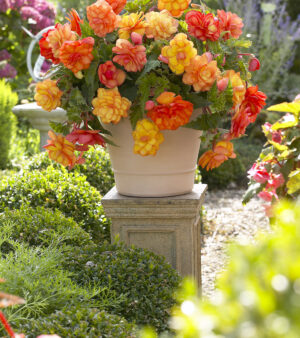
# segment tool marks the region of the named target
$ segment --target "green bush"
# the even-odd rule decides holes
[[[8,164],[11,144],[11,140],[15,132],[16,118],[11,111],[12,107],[17,104],[18,98],[17,94],[13,93],[9,85],[4,82],[6,81],[2,80],[0,82],[0,169],[6,168]]]
[[[63,263],[63,267],[70,270],[75,281],[83,286],[92,283],[102,286],[106,286],[120,294],[125,294],[127,298],[122,305],[122,310],[115,312],[130,321],[134,321],[138,324],[150,324],[160,331],[166,329],[169,316],[169,310],[174,304],[173,293],[180,283],[180,278],[176,271],[172,269],[170,265],[166,263],[164,258],[156,255],[146,250],[135,248],[126,248],[119,244],[109,245],[108,244],[100,247],[95,246],[83,247],[76,247],[67,254]]]
[[[68,307],[60,311],[56,311],[48,317],[40,318],[36,320],[29,320],[18,326],[18,331],[26,333],[26,337],[30,338],[34,338],[43,333],[56,334],[62,337],[91,338],[99,338],[97,337],[109,338],[113,337],[124,338],[135,337],[135,326],[119,316],[110,314],[104,311],[100,311],[96,309],[76,307]]]
[[[0,227],[8,226],[11,230],[10,234],[10,238],[17,241],[27,243],[31,246],[48,246],[54,242],[58,242],[70,245],[78,246],[90,243],[90,236],[71,218],[65,217],[63,213],[58,210],[52,210],[41,207],[34,208],[24,205],[18,210],[12,210],[6,209],[0,216]]]
[[[113,172],[111,168],[110,159],[108,153],[104,149],[99,147],[95,148],[91,147],[88,152],[85,153],[85,163],[81,165],[77,165],[70,171],[85,175],[88,182],[93,186],[98,189],[103,196],[113,187],[114,183],[114,177]],[[40,170],[45,169],[52,164],[57,170],[64,167],[50,160],[47,153],[44,152],[29,159],[25,164],[25,168],[31,171],[38,169]]]
[[[92,235],[93,239],[100,241],[110,238],[109,227],[109,222],[105,217],[101,203],[101,196],[99,192],[86,181],[85,177],[76,173],[72,174],[68,173],[65,169],[56,170],[51,167],[41,172],[37,170],[30,172],[26,171],[6,178],[0,183],[0,212],[3,212],[5,208],[14,209],[19,209],[24,203],[34,207],[42,206],[52,209],[58,209],[68,217],[72,217],[85,230]]]
[[[177,296],[182,303],[174,309],[171,322],[176,334],[171,337],[190,338],[194,337],[209,338],[213,337],[236,338],[299,338],[300,326],[299,315],[300,303],[300,200],[295,203],[284,201],[276,206],[272,233],[261,234],[255,244],[246,243],[232,245],[229,251],[229,264],[217,283],[217,289],[214,296],[210,299],[199,299],[195,285],[189,281],[184,282],[185,287]],[[155,337],[154,333],[141,336],[145,338]]]
[[[6,308],[5,313],[14,327],[24,319],[33,318],[37,318],[48,315],[67,306],[77,305],[81,304],[82,307],[95,307],[104,310],[108,308],[115,307],[122,301],[122,297],[118,297],[115,292],[111,291],[107,288],[96,287],[88,285],[84,287],[77,285],[70,277],[71,273],[59,267],[64,259],[64,252],[60,245],[54,245],[48,248],[32,247],[9,240],[8,228],[1,229],[1,247],[4,242],[9,243],[12,249],[10,252],[5,254],[0,257],[0,275],[7,281],[1,284],[1,291],[11,294],[17,295],[25,299],[26,303],[17,307]]]

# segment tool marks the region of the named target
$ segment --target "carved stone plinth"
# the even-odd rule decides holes
[[[183,276],[191,276],[196,279],[199,287],[201,287],[201,237],[200,214],[204,196],[207,186],[203,184],[194,185],[192,193],[178,196],[155,198],[129,197],[118,194],[115,187],[108,192],[102,200],[102,202],[106,215],[112,219],[111,234],[112,242],[118,233],[121,240],[128,245],[134,244],[135,246],[148,249],[157,254],[165,256],[166,260]]]

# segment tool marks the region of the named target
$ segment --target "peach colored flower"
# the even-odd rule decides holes
[[[71,30],[75,32],[80,36],[81,36],[81,29],[80,25],[81,23],[82,25],[83,21],[79,16],[79,15],[76,10],[72,8],[70,12],[68,13],[68,17],[65,18],[70,22],[71,28]]]
[[[175,96],[175,93],[169,92],[164,92],[156,99],[159,104],[148,111],[147,116],[157,125],[160,130],[175,130],[189,122],[191,116],[193,111],[193,104],[187,101],[182,100],[182,96]]]
[[[52,52],[55,58],[59,58],[60,50],[60,49],[62,45],[65,41],[75,41],[77,38],[75,33],[71,29],[71,25],[67,23],[67,24],[62,25],[58,23],[59,24],[56,24],[54,29],[49,32],[47,39],[48,43],[52,50]]]
[[[193,46],[193,42],[188,40],[186,34],[182,33],[178,33],[170,42],[169,46],[164,46],[161,52],[163,57],[164,57],[168,60],[168,64],[171,70],[176,74],[182,74],[187,66],[190,64],[192,58],[197,55],[197,50]]]
[[[246,91],[246,87],[245,82],[241,79],[239,71],[237,74],[234,70],[227,70],[224,75],[223,78],[228,78],[231,82],[231,84],[233,88],[233,100],[234,106],[239,105],[243,100],[245,96]]]
[[[119,55],[114,56],[113,61],[119,64],[124,67],[126,71],[130,72],[134,72],[141,71],[144,66],[147,62],[146,55],[146,48],[142,45],[135,45],[131,44],[128,40],[122,39],[118,39],[116,42],[116,46],[112,48],[112,52]]]
[[[100,37],[105,37],[107,33],[112,33],[118,24],[119,18],[115,13],[110,5],[104,0],[99,0],[91,5],[87,7],[87,16],[89,23],[90,27],[93,29],[95,34]]]
[[[237,156],[236,155],[233,151],[233,145],[230,141],[222,140],[224,141],[220,141],[212,148],[214,149],[208,151],[203,154],[202,155],[199,160],[199,165],[203,168],[207,167],[206,168],[206,170],[210,170],[218,167],[224,162],[230,158],[234,158]]]
[[[214,17],[212,13],[205,14],[199,11],[192,10],[187,13],[185,19],[188,25],[188,32],[193,36],[200,40],[205,41],[207,40],[216,41],[219,39],[220,34],[220,30],[219,23],[218,19]]]
[[[117,86],[113,89],[109,89],[99,88],[97,93],[97,97],[92,100],[92,104],[94,108],[92,113],[100,117],[103,123],[108,123],[112,122],[112,123],[116,124],[120,121],[121,117],[127,117],[129,109],[130,109],[131,103],[127,98],[121,96],[119,92]]]
[[[223,10],[218,10],[217,13],[220,24],[220,32],[229,31],[223,35],[223,40],[228,40],[229,38],[233,38],[238,39],[239,37],[242,33],[243,24],[242,19],[235,14],[234,14],[230,12],[226,12]]]
[[[208,91],[212,86],[215,82],[217,78],[220,74],[220,70],[217,66],[217,61],[210,61],[209,62],[210,58],[207,54],[209,53],[205,53],[201,56],[197,55],[191,61],[190,65],[185,68],[185,72],[182,79],[185,84],[193,85],[193,87],[196,92],[203,91]]]
[[[132,32],[138,33],[142,36],[143,36],[145,32],[146,24],[144,20],[144,14],[142,13],[130,13],[132,14],[122,16],[121,19],[118,24],[119,30],[118,29],[119,38],[124,39],[129,39]]]
[[[146,14],[145,17],[147,26],[146,27],[146,36],[149,38],[153,38],[156,40],[162,40],[170,38],[173,34],[177,32],[178,22],[177,20],[172,17],[168,11],[164,10],[160,12],[155,12],[153,11]]]
[[[50,159],[55,161],[65,166],[73,167],[76,163],[77,159],[75,153],[75,145],[67,140],[66,139],[66,138],[61,135],[57,135],[53,132],[49,130],[48,134],[51,140],[47,140],[48,144],[44,146],[44,147],[48,153]]]
[[[106,1],[112,8],[115,13],[118,14],[123,10],[126,4],[127,0],[106,0]]]
[[[47,111],[51,111],[55,109],[60,106],[61,102],[60,99],[63,93],[57,86],[57,81],[47,79],[43,81],[36,84],[36,93],[34,97],[38,105],[42,107],[43,109]]]
[[[183,13],[188,7],[191,1],[192,0],[158,0],[158,8],[160,11],[164,10],[164,9],[169,11],[173,17],[180,17]]]
[[[153,122],[146,119],[138,121],[135,129],[132,133],[134,141],[135,141],[133,150],[135,154],[138,154],[144,156],[155,155],[158,149],[160,144],[164,141],[164,135],[160,132],[158,128]]]
[[[92,37],[88,37],[81,40],[75,41],[74,42],[68,41],[64,42],[60,50],[60,60],[64,65],[66,67],[72,71],[76,75],[80,71],[84,69],[88,69],[93,58],[92,52],[94,44],[94,40]]]
[[[98,74],[100,82],[106,86],[108,88],[113,88],[121,85],[125,80],[126,76],[125,72],[120,69],[116,68],[114,64],[110,61],[108,61],[103,64],[100,64],[99,68],[98,69]]]

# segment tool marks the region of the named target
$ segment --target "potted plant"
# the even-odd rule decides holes
[[[81,19],[74,9],[69,13],[68,22],[63,25],[59,24],[45,33],[39,43],[42,55],[53,62],[52,77],[37,84],[35,99],[45,110],[52,110],[59,106],[66,110],[67,118],[66,123],[52,123],[51,127],[59,134],[49,131],[50,139],[45,147],[49,154],[50,158],[70,167],[84,161],[83,153],[91,146],[98,144],[108,146],[115,175],[117,189],[121,194],[139,196],[165,196],[182,194],[192,191],[200,140],[207,146],[211,145],[212,149],[204,153],[199,160],[200,165],[209,170],[218,166],[229,158],[235,157],[231,140],[243,135],[248,124],[255,121],[257,115],[265,104],[266,96],[251,84],[251,71],[259,70],[259,61],[251,54],[243,50],[251,46],[251,41],[239,39],[243,26],[242,19],[230,12],[219,10],[215,13],[204,5],[190,5],[190,0],[135,0],[126,4],[126,0],[99,0],[86,8],[86,18]]]

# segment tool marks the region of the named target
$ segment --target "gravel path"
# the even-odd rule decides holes
[[[208,297],[212,296],[214,291],[214,285],[217,274],[221,272],[226,265],[226,248],[228,241],[240,241],[247,240],[254,241],[255,235],[260,231],[269,231],[269,223],[262,206],[261,200],[257,199],[253,199],[245,206],[242,205],[243,190],[227,190],[223,191],[208,192],[206,196],[204,206],[205,210],[203,219],[204,221],[204,241],[202,249],[202,290],[203,296]]]

